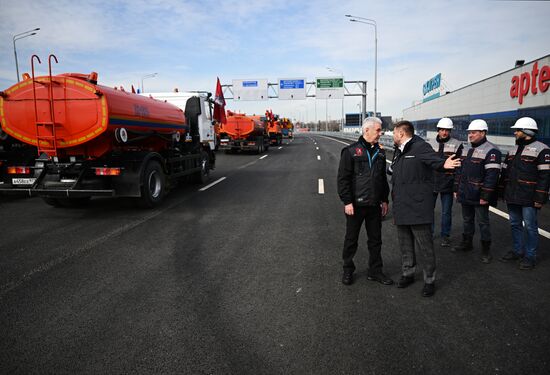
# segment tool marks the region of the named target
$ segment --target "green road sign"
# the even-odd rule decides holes
[[[321,89],[328,88],[343,88],[344,86],[344,82],[343,78],[317,78],[316,81],[316,87]]]

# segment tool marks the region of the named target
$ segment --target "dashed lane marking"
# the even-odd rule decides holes
[[[318,179],[318,193],[320,194],[324,194],[324,180],[322,179]]]
[[[221,177],[221,178],[198,190],[200,191],[204,191],[217,184],[221,182],[227,178],[225,177]]]
[[[261,157],[258,159],[261,160],[267,157],[269,155],[265,155]]]
[[[277,148],[279,149],[279,150],[283,148],[282,146]]]
[[[317,160],[321,160],[321,159],[320,155],[317,155]]]
[[[316,150],[319,150],[319,147],[316,147]]]

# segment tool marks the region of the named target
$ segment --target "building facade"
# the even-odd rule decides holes
[[[538,139],[547,144],[550,144],[550,55],[538,59],[440,96],[432,100],[417,104],[403,110],[403,118],[413,122],[418,133],[429,139],[436,137],[436,124],[441,117],[450,117],[454,124],[453,136],[461,140],[467,140],[467,127],[471,120],[482,119],[486,121],[489,127],[488,135],[492,142],[504,146],[514,146],[514,139],[511,127],[518,118],[527,116],[536,119],[539,129]]]

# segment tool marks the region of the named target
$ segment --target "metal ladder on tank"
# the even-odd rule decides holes
[[[35,115],[35,123],[37,147],[38,157],[45,153],[50,156],[57,157],[57,143],[56,130],[55,113],[53,91],[52,64],[52,58],[58,63],[56,56],[50,53],[48,60],[49,64],[49,78],[48,97],[50,117],[50,121],[38,121],[38,114],[35,81],[34,59],[36,58],[39,64],[41,64],[40,58],[36,55],[31,56],[32,81],[33,89],[33,96]]]

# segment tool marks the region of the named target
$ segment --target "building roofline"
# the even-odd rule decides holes
[[[518,69],[542,59],[549,57],[550,57],[550,53],[546,55],[538,58],[523,64],[523,65],[516,67],[512,68],[502,72],[467,85],[431,100],[428,102],[432,102],[442,98],[448,95],[450,95],[456,92],[467,88],[485,81],[507,73],[512,71]],[[404,111],[421,105],[425,103],[426,102],[422,102],[422,103],[417,104],[403,109],[402,111]]]

